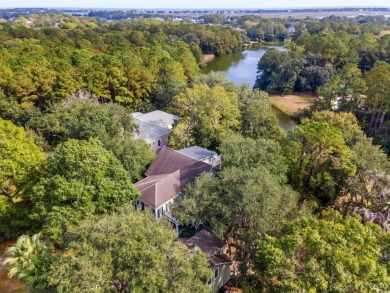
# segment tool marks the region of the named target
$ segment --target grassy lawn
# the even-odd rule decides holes
[[[5,242],[0,244],[0,293],[21,293],[26,292],[23,285],[18,280],[14,279],[10,279],[7,277],[8,269],[3,263],[5,256],[4,254],[7,247],[13,244],[13,242],[8,241],[10,242]]]
[[[380,32],[379,36],[381,37],[385,35],[390,34],[390,30],[384,30]]]
[[[314,103],[314,97],[308,94],[291,94],[289,95],[270,95],[270,101],[272,105],[281,111],[290,116],[296,113],[299,109],[303,109],[308,108]]]

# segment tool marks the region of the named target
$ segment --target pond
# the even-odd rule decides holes
[[[275,48],[279,50],[287,50],[281,45],[271,45],[267,46],[263,44],[254,43],[244,51],[218,57],[208,63],[206,67],[203,71],[206,74],[212,71],[225,74],[228,79],[239,85],[247,82],[252,87],[254,86],[257,76],[257,64],[259,60],[269,48]],[[295,123],[290,117],[272,106],[272,109],[278,119],[280,126],[287,131],[294,128]]]

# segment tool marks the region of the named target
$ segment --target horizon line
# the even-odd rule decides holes
[[[358,8],[362,9],[363,8],[368,8],[372,9],[374,8],[381,9],[385,8],[389,10],[390,6],[320,6],[312,7],[308,6],[304,7],[260,7],[223,7],[195,8],[187,7],[189,8],[161,7],[145,7],[141,8],[127,7],[67,7],[45,6],[25,6],[21,7],[0,7],[0,9],[128,9],[137,10],[154,9],[158,9],[162,10],[165,9],[188,10],[224,10],[228,9],[233,10],[259,10],[257,9],[266,10],[273,10],[296,9],[325,9],[323,8],[329,9]]]

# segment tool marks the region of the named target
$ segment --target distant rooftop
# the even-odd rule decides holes
[[[137,112],[132,114],[133,118],[139,119],[139,120],[163,127],[166,127],[171,129],[173,124],[181,119],[180,117],[163,111],[157,110],[144,114]]]
[[[217,154],[214,152],[198,146],[191,146],[193,147],[186,148],[178,151],[178,152],[195,159],[201,161],[214,156]]]
[[[140,120],[137,118],[133,118],[133,120],[139,127],[139,133],[135,133],[134,136],[136,138],[142,138],[148,141],[153,139],[158,138],[170,133],[172,131],[168,128],[164,127]]]

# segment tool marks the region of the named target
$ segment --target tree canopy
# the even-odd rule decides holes
[[[379,227],[370,223],[362,224],[358,217],[349,217],[344,218],[338,213],[334,211],[323,212],[319,219],[312,217],[300,219],[284,225],[280,233],[273,236],[265,235],[263,239],[257,241],[253,270],[254,272],[251,285],[260,290],[265,290],[271,292],[295,292],[299,291],[316,292],[357,292],[388,291],[390,284],[388,273],[389,264],[388,251],[389,234],[382,233]]]
[[[117,213],[97,219],[83,221],[80,225],[69,230],[65,237],[67,246],[66,252],[56,256],[50,268],[48,279],[49,287],[59,292],[72,292],[76,291],[91,292],[154,292],[158,291],[171,292],[209,292],[209,288],[202,281],[210,278],[211,274],[207,260],[203,253],[199,250],[190,249],[176,240],[175,232],[167,222],[163,221],[158,222],[150,213],[132,210],[132,206],[122,209]]]
[[[35,220],[39,226],[43,226],[50,236],[58,241],[69,225],[76,225],[79,221],[92,215],[116,210],[122,204],[138,198],[138,192],[132,184],[129,175],[112,153],[104,149],[100,141],[91,138],[87,141],[71,139],[57,147],[54,155],[48,158],[47,163],[44,167],[42,176],[38,183],[31,187],[31,191],[26,192],[26,198],[34,203],[31,219]]]

